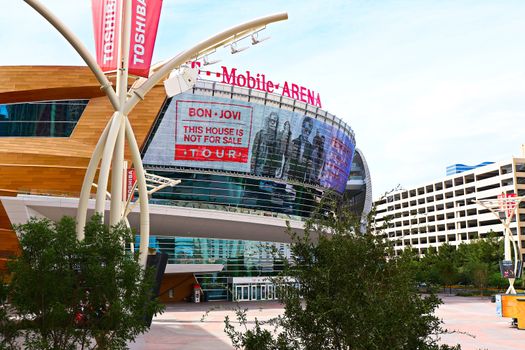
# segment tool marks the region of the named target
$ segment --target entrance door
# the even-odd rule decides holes
[[[266,300],[267,298],[267,286],[265,285],[261,285],[261,300]]]
[[[268,297],[268,300],[273,300],[274,298],[274,285],[267,285],[267,289],[268,289],[267,293]]]
[[[250,300],[259,300],[258,289],[258,285],[251,285],[251,296]]]
[[[245,285],[239,285],[235,287],[235,300],[240,301],[244,301],[249,300],[249,286]]]

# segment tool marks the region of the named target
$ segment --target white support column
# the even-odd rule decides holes
[[[84,229],[87,217],[87,212],[91,189],[98,166],[102,157],[104,147],[112,120],[114,116],[110,119],[96,145],[85,174],[79,199],[76,221],[76,231],[77,239],[82,240],[84,239]]]
[[[511,233],[509,225],[510,225],[510,219],[508,219],[503,222],[502,221],[504,228],[504,259],[512,261],[511,248],[511,237],[512,233]],[[509,286],[507,290],[506,289],[506,294],[516,294],[516,292],[514,286],[515,278],[510,278],[508,279],[509,283]]]
[[[145,267],[148,253],[149,237],[150,236],[148,195],[145,174],[139,148],[133,131],[130,123],[128,119],[126,119],[126,137],[131,150],[132,160],[137,176],[137,183],[139,191],[140,209],[140,240],[139,251],[140,255],[139,260],[141,266]]]
[[[95,212],[104,215],[106,199],[106,193],[108,186],[108,182],[111,162],[122,119],[123,115],[118,112],[115,112],[110,125],[108,135],[104,147],[101,166],[100,167],[97,188],[96,199]]]
[[[122,29],[120,32],[119,64],[119,68],[117,76],[117,94],[119,101],[119,111],[121,115],[119,128],[112,160],[111,183],[110,220],[110,226],[114,226],[122,220],[123,192],[123,171],[125,140],[125,128],[127,116],[123,112],[123,107],[125,104],[127,95],[130,39],[131,26],[132,4],[131,0],[125,0],[123,4],[121,17]]]
[[[125,138],[125,121],[126,117],[122,115],[120,122],[119,129],[113,154],[111,174],[111,189],[110,212],[110,218],[109,223],[111,227],[117,224],[122,220],[123,188],[123,176],[124,170],[123,166],[124,160]]]

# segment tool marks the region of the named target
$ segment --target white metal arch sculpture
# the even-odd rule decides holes
[[[110,224],[113,225],[125,219],[122,200],[122,180],[125,140],[128,142],[137,176],[140,204],[140,262],[142,266],[146,265],[149,237],[149,215],[148,194],[144,169],[140,155],[140,150],[134,135],[132,127],[127,116],[139,102],[145,98],[146,94],[172,71],[188,61],[205,55],[218,47],[223,46],[247,36],[271,23],[288,19],[287,13],[280,13],[255,19],[230,28],[199,43],[156,68],[149,78],[141,78],[127,92],[128,72],[128,63],[127,54],[129,46],[129,37],[131,13],[131,0],[124,0],[126,10],[123,19],[122,48],[120,57],[121,67],[117,76],[117,85],[115,90],[90,53],[78,38],[59,19],[37,0],[23,0],[52,24],[73,47],[92,71],[112,105],[114,112],[96,144],[83,181],[77,214],[77,239],[84,239],[84,227],[86,222],[89,198],[93,181],[98,168],[99,172],[96,196],[95,212],[103,215],[105,210],[107,189],[111,169],[111,181]]]

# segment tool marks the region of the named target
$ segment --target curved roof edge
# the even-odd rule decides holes
[[[364,173],[365,191],[365,201],[361,218],[362,225],[366,225],[368,214],[371,212],[373,204],[372,185],[370,171],[365,157],[363,152],[358,148],[356,148],[355,152],[358,153],[362,160]]]

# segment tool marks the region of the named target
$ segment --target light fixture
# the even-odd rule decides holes
[[[259,31],[251,35],[251,41],[252,45],[255,45],[267,40],[271,38],[270,36],[261,38],[258,38],[258,35]]]
[[[234,42],[230,45],[231,49],[231,53],[234,54],[247,50],[249,47],[249,46],[238,48],[237,45],[238,41]]]
[[[196,67],[192,68],[186,65],[182,65],[178,70],[171,71],[169,78],[164,81],[164,85],[166,93],[168,97],[172,97],[179,94],[184,92],[192,88],[195,84],[197,79],[198,73],[198,68]]]
[[[203,66],[213,65],[214,64],[218,63],[222,61],[221,59],[213,60],[209,60],[209,55],[207,55],[203,57]]]

